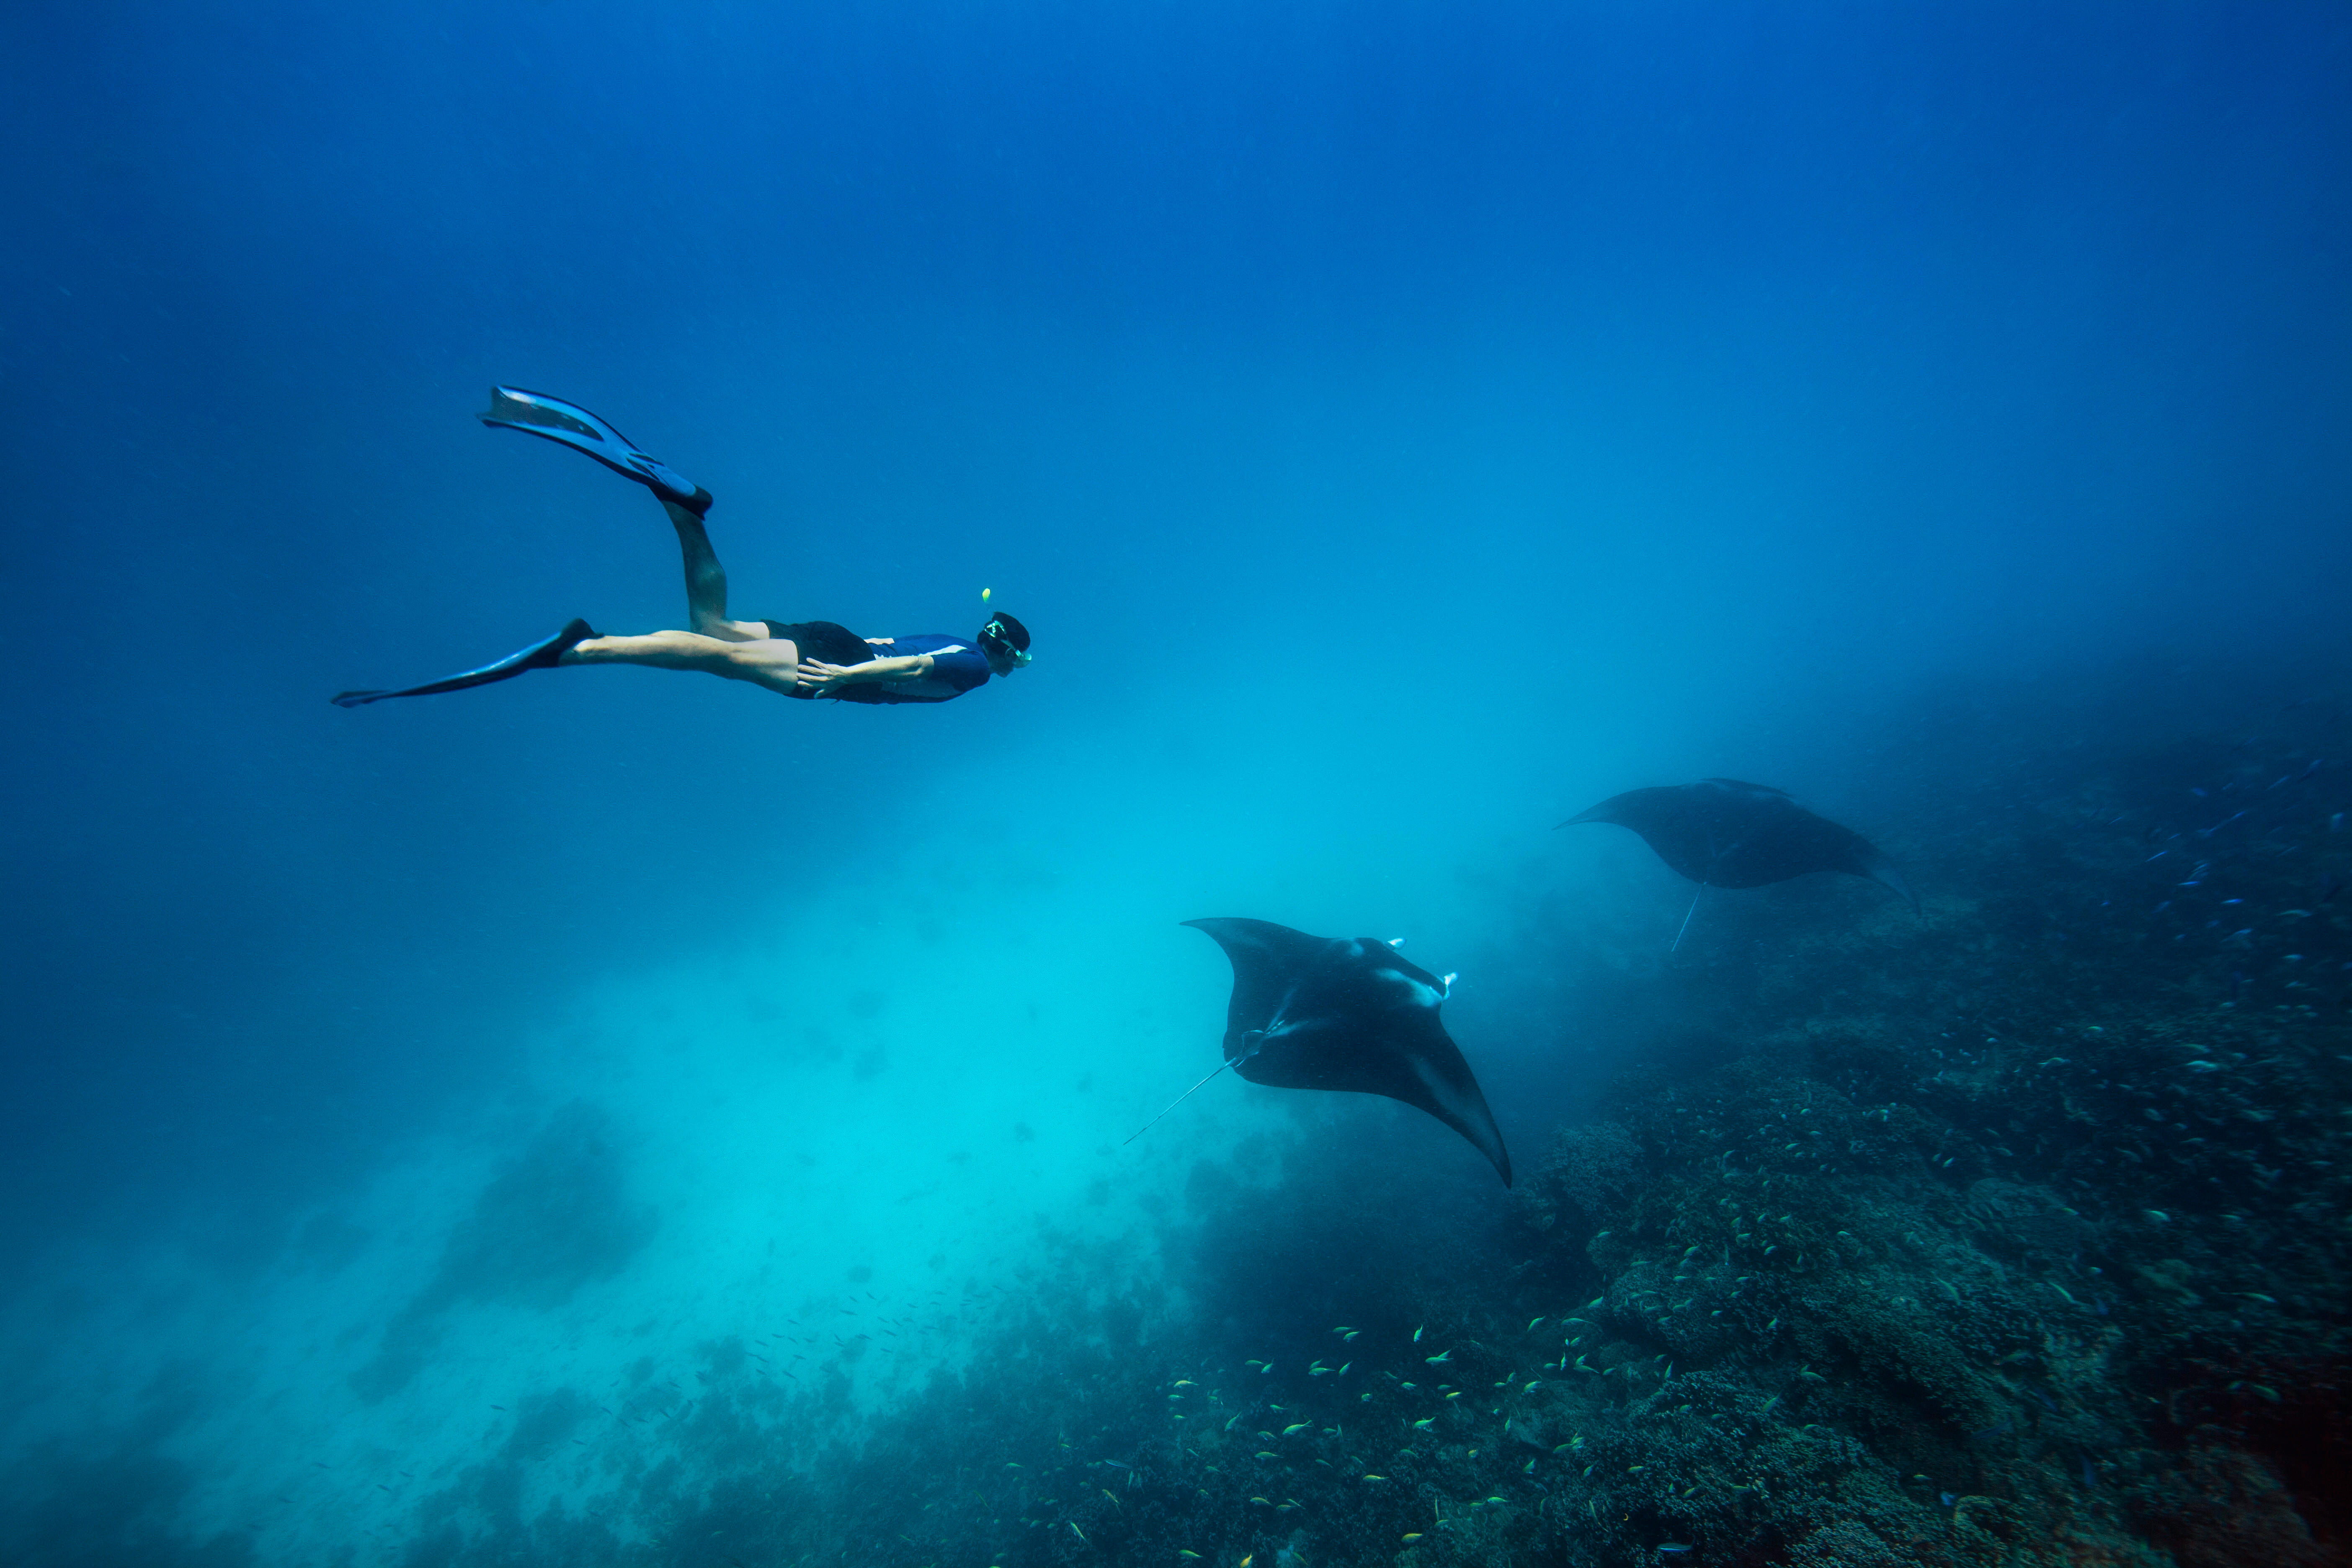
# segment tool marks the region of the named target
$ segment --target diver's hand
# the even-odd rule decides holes
[[[895,682],[919,679],[931,669],[934,662],[928,654],[877,659],[845,668],[805,658],[797,666],[795,688],[808,690],[812,696],[828,695],[849,684],[870,682]]]
[[[815,697],[826,695],[853,681],[851,669],[804,658],[799,662],[795,674],[795,686]]]

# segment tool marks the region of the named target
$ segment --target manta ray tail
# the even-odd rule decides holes
[[[1122,1147],[1131,1143],[1180,1105],[1193,1093],[1234,1064],[1232,1060],[1227,1060],[1195,1083],[1168,1107],[1123,1142]]]
[[[1670,946],[1670,953],[1677,951],[1681,942],[1687,931],[1706,886],[1706,882],[1699,882],[1691,905],[1674,942]]]

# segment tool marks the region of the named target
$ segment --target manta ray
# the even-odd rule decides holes
[[[1841,872],[1876,880],[1906,899],[1917,913],[1919,901],[1885,855],[1860,835],[1797,805],[1785,791],[1720,777],[1690,784],[1638,789],[1615,795],[1558,826],[1599,822],[1625,826],[1639,834],[1671,868],[1704,888],[1749,889],[1817,871]]]
[[[1401,956],[1394,942],[1370,938],[1328,940],[1262,920],[1213,917],[1183,922],[1217,941],[1232,963],[1234,979],[1223,1045],[1225,1062],[1186,1092],[1186,1097],[1229,1067],[1247,1081],[1276,1087],[1342,1090],[1383,1095],[1420,1109],[1461,1134],[1492,1163],[1507,1188],[1513,1183],[1508,1155],[1486,1101],[1465,1060],[1441,1024],[1439,1011],[1454,976],[1436,977]]]

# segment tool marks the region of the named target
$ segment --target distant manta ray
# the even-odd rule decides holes
[[[1247,1081],[1276,1087],[1354,1091],[1382,1095],[1417,1107],[1457,1131],[1488,1158],[1508,1187],[1513,1182],[1508,1156],[1485,1097],[1462,1054],[1444,1031],[1438,1013],[1454,976],[1436,977],[1400,956],[1393,943],[1372,939],[1326,939],[1253,918],[1213,918],[1181,922],[1207,933],[1226,952],[1234,973],[1222,1065],[1177,1100],[1175,1105],[1229,1067]]]
[[[1636,789],[1603,801],[1558,826],[1600,822],[1625,826],[1639,834],[1672,869],[1705,888],[1749,889],[1817,871],[1843,872],[1878,881],[1906,898],[1918,913],[1918,900],[1885,855],[1860,835],[1797,805],[1783,790],[1729,779],[1711,778],[1692,784]]]

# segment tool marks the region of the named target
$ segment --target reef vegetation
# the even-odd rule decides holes
[[[1950,716],[1882,751],[1872,792],[1917,807],[1884,842],[1922,896],[1924,916],[1864,882],[1820,878],[1711,901],[1689,941],[1562,880],[1522,889],[1538,913],[1480,967],[1519,975],[1526,1027],[1617,1032],[1635,1045],[1591,1118],[1562,1129],[1507,1201],[1475,1162],[1439,1178],[1319,1124],[1199,1169],[1159,1234],[1113,1248],[1042,1236],[1036,1273],[940,1289],[926,1313],[997,1322],[966,1363],[877,1415],[859,1413],[849,1376],[867,1335],[919,1331],[917,1322],[779,1320],[768,1332],[707,1342],[695,1366],[640,1365],[622,1391],[541,1390],[513,1405],[480,1463],[414,1484],[415,1532],[387,1558],[422,1568],[499,1563],[1172,1565],[1678,1564],[2315,1566],[2352,1560],[2352,719],[2324,705],[2286,711],[2257,734],[2142,745]],[[625,1257],[637,1232],[602,1226],[551,1289]],[[575,1472],[590,1509],[526,1502],[548,1467]],[[595,1170],[593,1127],[568,1125],[543,1157]],[[203,1560],[245,1560],[226,1537]]]
[[[881,1420],[852,1421],[842,1381],[804,1392],[771,1375],[767,1343],[713,1345],[690,1397],[672,1380],[631,1416],[668,1424],[668,1458],[632,1478],[634,1527],[500,1512],[514,1454],[452,1487],[410,1562],[1045,1563],[1633,1563],[2298,1565],[2345,1562],[2352,1524],[2346,1287],[2352,1269],[2352,725],[2326,711],[2294,714],[2269,734],[2102,752],[2095,742],[1980,746],[1974,776],[1953,782],[1951,725],[1881,761],[1882,788],[1911,785],[1923,806],[1889,847],[1925,895],[1924,919],[1872,889],[1819,879],[1711,903],[1697,940],[1628,962],[1633,933],[1490,955],[1580,999],[1580,1016],[1648,1031],[1643,1068],[1620,1073],[1595,1119],[1562,1130],[1506,1212],[1314,1136],[1197,1173],[1158,1268],[1070,1250],[1054,1273],[986,1288],[1011,1317],[971,1363]],[[1550,932],[1574,928],[1576,890],[1559,887]]]

